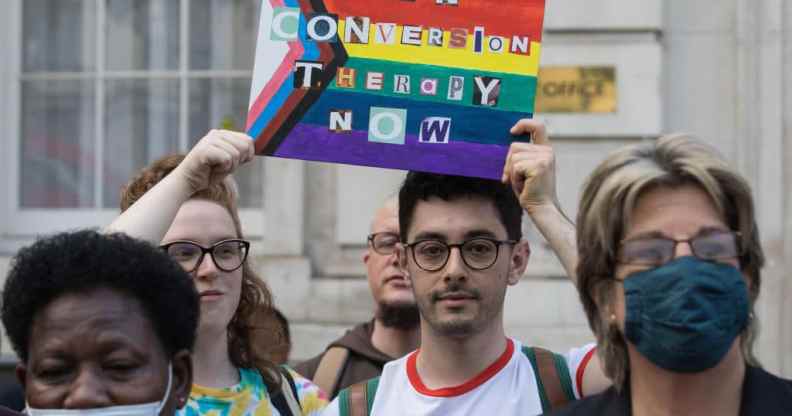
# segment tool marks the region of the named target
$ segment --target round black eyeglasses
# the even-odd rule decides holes
[[[427,239],[405,244],[406,248],[412,251],[413,260],[421,269],[431,272],[443,269],[446,265],[450,256],[451,249],[455,247],[459,248],[462,259],[466,266],[474,270],[484,270],[494,265],[498,258],[499,250],[501,245],[514,245],[518,241],[510,240],[499,240],[488,238],[475,238],[456,244],[448,244],[439,240]]]

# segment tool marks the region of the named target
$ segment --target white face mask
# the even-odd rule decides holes
[[[159,416],[170,394],[172,379],[172,367],[170,363],[168,365],[168,380],[165,395],[161,401],[134,405],[124,405],[87,409],[35,409],[26,404],[26,413],[31,416]]]

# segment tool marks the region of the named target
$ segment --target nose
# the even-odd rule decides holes
[[[466,266],[462,258],[460,247],[452,247],[449,252],[449,256],[444,271],[444,280],[448,281],[451,280],[464,280],[466,275]]]
[[[674,252],[674,258],[677,258],[685,256],[692,256],[693,254],[692,248],[690,242],[684,241],[678,241],[676,245]]]
[[[399,264],[399,258],[397,251],[398,251],[395,247],[391,253],[387,255],[387,262],[392,265],[394,266],[398,266]]]
[[[102,379],[99,370],[85,368],[81,368],[78,375],[74,380],[72,384],[67,397],[62,404],[65,409],[87,409],[111,406],[113,404],[105,388],[106,384]]]
[[[216,266],[214,262],[209,253],[206,253],[203,257],[197,267],[194,273],[197,279],[212,279],[218,276],[220,270]]]

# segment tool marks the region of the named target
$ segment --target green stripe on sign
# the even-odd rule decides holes
[[[500,92],[497,105],[490,109],[530,113],[534,113],[534,100],[537,84],[537,77],[480,71],[475,71],[458,68],[423,65],[414,65],[388,61],[357,58],[350,58],[343,67],[355,70],[354,88],[339,87],[334,77],[328,88],[332,90],[361,92],[374,95],[403,98],[471,107],[475,107],[474,103],[475,77],[492,77],[501,79]],[[462,100],[449,100],[448,95],[452,76],[464,77]],[[410,94],[396,93],[394,89],[397,75],[409,75]],[[367,76],[371,73],[383,73],[382,86],[380,90],[366,88]],[[434,79],[438,81],[436,95],[421,94],[421,81],[425,79]]]

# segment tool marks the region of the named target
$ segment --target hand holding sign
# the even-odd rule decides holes
[[[530,119],[523,119],[513,126],[510,132],[514,135],[529,135],[533,138],[531,143],[515,142],[511,144],[506,160],[501,180],[505,183],[510,183],[522,207],[530,213],[538,207],[557,204],[557,200],[555,184],[555,156],[543,123],[539,121]]]
[[[237,169],[237,167],[251,160],[254,156],[254,147],[253,140],[245,134],[227,130],[211,130],[192,149],[174,171],[174,174],[181,176],[189,186],[193,194],[209,187],[210,185],[223,180]]]

